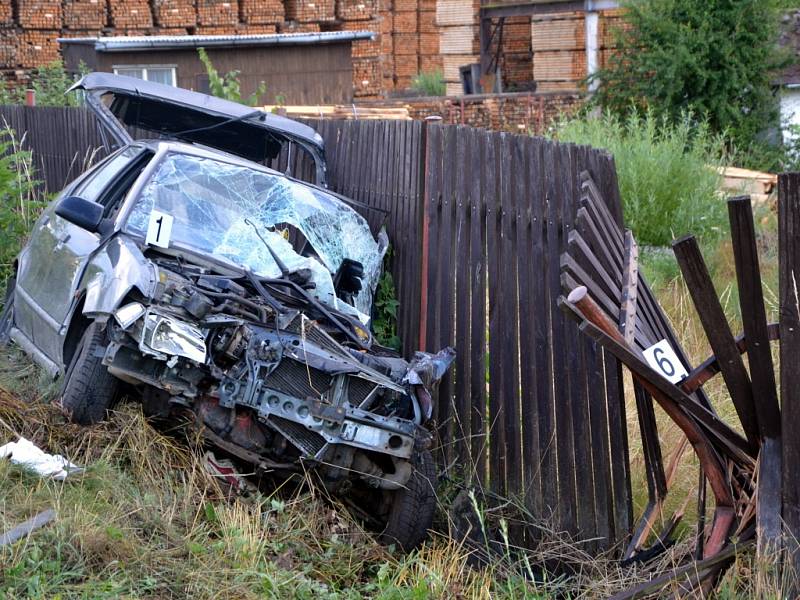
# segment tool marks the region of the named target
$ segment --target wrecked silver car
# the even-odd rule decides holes
[[[208,441],[228,455],[264,471],[297,472],[313,469],[327,488],[354,501],[385,540],[409,549],[421,542],[432,521],[434,468],[429,449],[431,437],[423,425],[431,413],[431,387],[443,375],[453,358],[450,348],[437,355],[418,353],[411,363],[374,342],[370,328],[371,305],[388,243],[383,232],[375,239],[365,219],[324,187],[306,184],[258,164],[277,155],[284,143],[304,148],[315,158],[317,182],[324,185],[324,155],[319,135],[304,125],[193,92],[116,76],[92,73],[77,84],[104,125],[109,144],[118,148],[106,159],[70,184],[44,212],[17,260],[0,323],[0,341],[13,340],[51,373],[63,375],[61,406],[72,419],[85,425],[103,419],[124,385],[137,391],[148,414],[168,419],[188,415]],[[157,132],[162,139],[133,141],[125,125]]]

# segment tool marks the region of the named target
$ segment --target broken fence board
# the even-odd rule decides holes
[[[780,340],[781,429],[786,434],[781,436],[782,454],[782,516],[785,529],[784,542],[789,555],[787,568],[794,570],[796,576],[800,571],[800,500],[800,438],[797,434],[800,429],[800,387],[797,382],[797,375],[800,371],[800,286],[800,186],[800,173],[779,174],[778,184],[779,264]],[[787,593],[795,595],[800,591],[796,578],[795,583]]]
[[[752,449],[758,448],[759,435],[757,418],[750,379],[730,329],[696,240],[692,235],[673,242],[673,249],[688,289],[713,352],[720,362],[721,372],[749,443]]]

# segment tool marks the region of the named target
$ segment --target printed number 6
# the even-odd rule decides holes
[[[662,372],[669,377],[672,377],[676,372],[674,365],[670,361],[667,357],[662,357],[665,353],[663,349],[659,348],[655,348],[653,352],[653,356]]]

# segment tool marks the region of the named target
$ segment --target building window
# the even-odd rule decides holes
[[[177,86],[176,75],[176,66],[114,66],[113,70],[115,74],[138,78],[148,81],[160,83],[173,86]]]

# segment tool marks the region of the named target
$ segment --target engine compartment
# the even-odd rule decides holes
[[[146,410],[164,417],[187,410],[212,442],[247,461],[266,468],[300,469],[301,465],[319,466],[327,482],[335,482],[355,476],[376,487],[393,489],[404,484],[410,472],[409,461],[415,451],[430,446],[431,436],[422,425],[430,415],[428,386],[436,381],[430,367],[432,362],[446,370],[454,354],[450,348],[437,355],[419,353],[410,364],[394,352],[375,343],[366,324],[315,300],[307,290],[308,282],[301,271],[280,279],[259,278],[250,273],[226,275],[207,267],[186,263],[183,259],[157,255],[150,258],[158,274],[153,298],[132,298],[117,309],[109,323],[110,342],[103,362],[114,376],[142,388]]]

